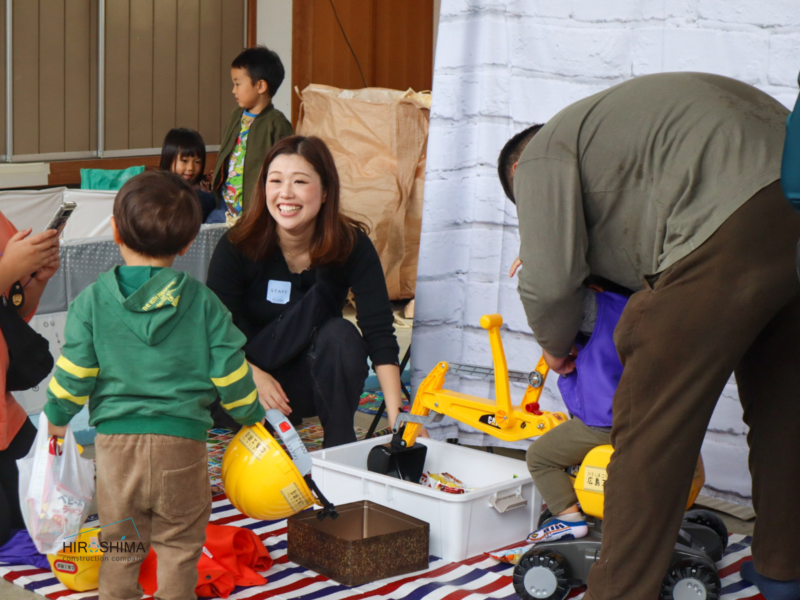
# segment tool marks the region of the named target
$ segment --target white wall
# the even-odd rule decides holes
[[[590,0],[442,0],[435,69],[413,347],[413,378],[415,385],[440,360],[491,366],[488,338],[478,324],[481,314],[500,312],[505,320],[504,341],[510,368],[527,372],[533,368],[541,352],[530,333],[515,286],[506,273],[520,246],[515,208],[505,198],[496,177],[496,158],[506,139],[529,124],[545,121],[565,105],[635,76],[662,71],[691,70],[719,73],[754,84],[790,107],[797,96],[797,75],[800,70],[800,7],[797,0],[614,0],[599,2]],[[719,403],[702,451],[707,467],[707,492],[747,504],[750,498],[745,432],[734,382],[729,384]],[[461,391],[494,397],[488,383],[461,381]],[[561,408],[553,377],[547,384],[545,408]],[[514,389],[518,401],[524,389]],[[459,389],[457,377],[449,387]]]
[[[256,37],[258,44],[262,44],[275,51],[280,56],[286,72],[285,79],[273,101],[275,107],[283,112],[291,120],[291,100],[293,92],[292,75],[292,0],[257,0],[257,32]]]

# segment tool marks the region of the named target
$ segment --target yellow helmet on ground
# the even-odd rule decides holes
[[[311,460],[303,443],[293,426],[279,410],[269,409],[266,418],[274,430],[280,435],[290,454],[291,458],[261,423],[243,427],[230,443],[223,458],[222,467],[222,482],[227,496],[233,506],[245,515],[258,520],[277,520],[284,519],[316,503],[325,507],[335,519],[335,510],[319,491],[310,476]],[[317,493],[318,501],[312,493],[312,489]]]
[[[103,554],[98,538],[100,530],[95,527],[82,529],[78,535],[65,541],[65,549],[55,554],[48,554],[47,557],[54,575],[65,586],[69,589],[78,592],[93,590],[98,588],[99,571]]]

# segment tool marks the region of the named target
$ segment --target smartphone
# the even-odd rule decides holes
[[[77,207],[76,203],[71,201],[63,201],[56,211],[45,229],[45,231],[53,229],[57,230],[60,235],[64,228],[68,219]]]

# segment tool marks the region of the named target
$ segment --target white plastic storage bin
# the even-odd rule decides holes
[[[314,480],[328,499],[337,505],[366,499],[428,522],[430,526],[430,553],[445,560],[458,561],[523,540],[531,532],[541,504],[525,462],[434,440],[420,438],[416,441],[428,447],[425,470],[434,473],[447,472],[463,481],[467,487],[476,488],[464,494],[449,494],[367,470],[367,457],[372,446],[389,442],[392,436],[388,435],[311,453]]]

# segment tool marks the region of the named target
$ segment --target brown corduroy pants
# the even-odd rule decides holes
[[[96,439],[98,509],[101,529],[101,541],[110,545],[104,556],[99,575],[99,600],[139,600],[143,593],[138,581],[140,566],[152,545],[158,557],[157,569],[158,587],[155,597],[161,600],[196,600],[197,566],[201,554],[211,507],[211,494],[208,476],[206,444],[199,441],[170,436],[152,434],[130,435],[98,435]]]
[[[786,202],[777,182],[760,191],[732,215],[704,244],[661,274],[655,285],[632,296],[615,331],[615,342],[625,369],[615,396],[611,441],[615,448],[605,487],[603,542],[600,558],[590,573],[586,600],[656,600],[678,533],[697,458],[714,407],[732,371],[735,375],[747,425],[754,508],[757,513],[752,550],[757,571],[768,577],[787,581],[800,575],[800,355],[800,289],[794,255],[800,234],[800,217]]]

